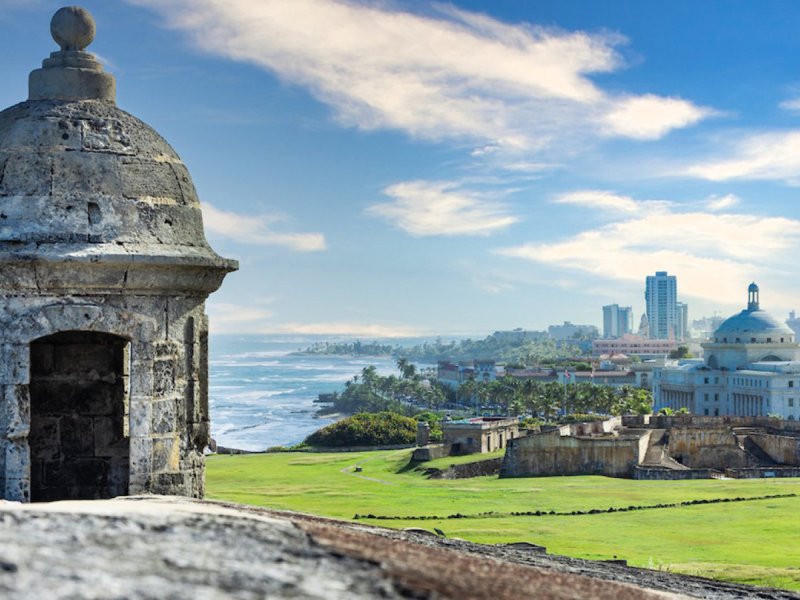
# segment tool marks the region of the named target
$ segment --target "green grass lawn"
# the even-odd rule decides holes
[[[800,497],[723,503],[587,515],[555,516],[510,516],[510,512],[587,510],[674,503],[702,499],[749,497],[800,492],[800,479],[753,480],[637,481],[600,477],[559,477],[503,479],[488,477],[458,480],[427,480],[419,470],[407,468],[410,450],[361,453],[291,453],[208,457],[207,490],[209,498],[350,519],[356,514],[403,517],[399,520],[361,520],[386,527],[439,527],[449,536],[484,543],[527,541],[547,546],[549,552],[584,558],[626,558],[630,564],[800,591]],[[468,459],[445,458],[425,465],[440,468]],[[476,515],[489,512],[497,514],[455,519],[443,518],[453,514]],[[420,516],[441,517],[435,520],[413,519]]]

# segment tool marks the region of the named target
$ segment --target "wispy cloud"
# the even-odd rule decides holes
[[[266,331],[278,333],[358,336],[369,338],[386,338],[415,337],[428,333],[418,328],[402,325],[391,324],[342,322],[336,321],[329,321],[310,323],[286,323],[269,327]]]
[[[683,170],[682,173],[712,181],[743,180],[781,180],[796,183],[800,172],[800,130],[788,130],[744,135],[730,144],[733,150],[727,158],[715,158],[699,162]]]
[[[622,95],[602,90],[589,76],[611,72],[624,66],[616,48],[624,40],[619,34],[570,32],[528,24],[506,24],[491,17],[441,4],[427,5],[425,14],[404,11],[399,4],[362,0],[237,0],[127,0],[163,14],[169,27],[184,31],[199,49],[234,60],[254,63],[309,91],[333,108],[340,123],[365,129],[394,128],[416,137],[435,140],[458,140],[479,145],[478,155],[495,149],[535,150],[569,137],[585,145],[587,137],[620,136],[641,139],[657,139],[673,129],[692,125],[712,113],[681,98]]]
[[[207,304],[207,310],[216,329],[230,332],[247,331],[251,328],[254,323],[261,323],[269,321],[273,316],[273,311],[262,306],[245,305],[212,301]]]
[[[348,321],[325,321],[316,323],[288,323],[280,325],[275,331],[283,333],[317,334],[332,335],[345,335],[375,338],[413,337],[427,333],[418,328],[401,325],[374,323],[352,323]]]
[[[375,204],[367,208],[367,213],[382,218],[414,236],[435,236],[488,235],[516,223],[518,218],[510,214],[507,206],[498,200],[484,196],[475,192],[462,189],[457,182],[410,181],[394,184],[384,189],[383,193],[394,200],[387,202]]]
[[[712,110],[697,106],[685,100],[678,98],[667,98],[648,94],[646,95],[619,100],[603,118],[609,134],[645,140],[649,140],[661,138],[671,130],[693,125],[703,119],[714,114]]]
[[[631,211],[631,218],[580,232],[563,240],[550,243],[532,243],[496,250],[501,255],[525,259],[552,266],[586,272],[611,280],[641,281],[655,270],[666,268],[680,276],[682,294],[717,301],[741,296],[741,285],[757,273],[774,272],[790,273],[800,239],[800,221],[781,217],[767,217],[745,214],[718,214],[682,209],[670,203],[633,201],[639,206],[639,211]]]
[[[779,105],[779,107],[785,110],[792,111],[800,111],[800,98],[794,98],[781,102]]]
[[[202,207],[205,227],[206,231],[245,244],[282,246],[294,250],[304,252],[320,251],[326,249],[326,243],[324,235],[320,233],[294,233],[278,232],[273,229],[274,224],[283,219],[273,215],[245,215],[221,210],[208,203],[203,203]]]
[[[554,198],[553,202],[559,204],[569,204],[589,207],[599,209],[607,209],[627,213],[638,212],[641,207],[639,203],[631,197],[619,195],[613,192],[600,190],[580,190],[559,195]]]
[[[418,328],[394,323],[356,323],[348,321],[322,321],[305,323],[291,322],[278,318],[270,306],[272,298],[259,298],[257,305],[215,301],[213,297],[207,304],[210,325],[215,334],[306,334],[356,336],[371,338],[413,337],[429,333]]]
[[[722,196],[711,196],[706,202],[706,207],[710,210],[716,211],[730,208],[739,204],[740,198],[733,194],[729,194]]]

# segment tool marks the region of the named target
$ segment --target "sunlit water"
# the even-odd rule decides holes
[[[299,443],[309,434],[333,420],[314,416],[320,405],[313,403],[320,393],[329,393],[343,389],[345,381],[360,373],[365,366],[374,365],[381,375],[397,373],[395,360],[389,357],[364,357],[297,355],[292,353],[324,339],[319,337],[213,336],[210,341],[210,407],[212,423],[212,437],[222,446],[250,450],[262,450],[272,446]]]

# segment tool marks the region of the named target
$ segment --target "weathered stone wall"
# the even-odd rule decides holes
[[[667,480],[665,481],[706,479],[721,476],[723,472],[713,469],[706,468],[704,469],[692,469],[680,470],[637,467],[633,473],[633,479],[640,480]]]
[[[679,462],[693,469],[711,468],[713,469],[755,466],[754,458],[738,446],[736,438],[729,427],[673,427],[669,432],[669,455]]]
[[[447,456],[449,455],[450,447],[443,444],[432,444],[425,446],[416,448],[412,454],[412,460],[418,462],[426,462]]]
[[[430,478],[435,479],[457,479],[497,475],[500,471],[504,458],[496,458],[494,459],[483,460],[465,464],[456,465],[452,465],[445,469],[431,469]]]
[[[486,423],[463,423],[453,422],[443,424],[443,443],[450,448],[449,454],[459,454],[486,453],[505,448],[511,440],[520,436],[518,421],[514,418],[509,418],[502,422]]]
[[[780,419],[764,417],[725,416],[721,417],[690,415],[674,415],[670,416],[658,415],[649,415],[644,417],[625,417],[623,423],[627,426],[642,426],[633,424],[641,420],[642,424],[646,423],[649,427],[659,429],[666,429],[684,427],[695,427],[716,428],[725,427],[729,428],[736,427],[766,427],[779,430],[800,432],[800,421],[791,421]]]
[[[578,438],[560,435],[559,431],[555,431],[515,439],[509,444],[501,470],[502,477],[556,475],[595,474],[623,477],[632,477],[633,470],[641,461],[639,437]]]
[[[800,477],[800,467],[751,467],[747,468],[726,469],[724,473],[726,477],[741,479],[768,478]]]
[[[3,393],[0,403],[0,455],[3,459],[0,480],[5,499],[29,501],[31,486],[30,440],[31,430],[31,342],[64,331],[99,332],[111,334],[130,341],[130,378],[128,387],[129,481],[128,491],[202,496],[204,489],[203,473],[204,463],[203,451],[208,441],[207,358],[207,323],[202,299],[187,297],[130,296],[40,297],[19,298],[0,294],[0,387]]]
[[[789,465],[800,466],[800,437],[763,433],[749,433],[750,439],[768,455],[774,462],[785,465]]]

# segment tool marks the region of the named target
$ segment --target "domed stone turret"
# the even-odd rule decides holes
[[[95,36],[95,22],[86,10],[69,6],[55,13],[50,30],[60,48],[29,76],[29,100],[0,112],[0,355],[0,378],[5,390],[0,406],[0,496],[16,500],[105,497],[143,492],[203,495],[203,451],[208,439],[206,297],[220,286],[225,275],[237,268],[237,262],[218,257],[205,240],[200,205],[188,171],[175,151],[151,127],[115,106],[115,80],[86,49]]]

